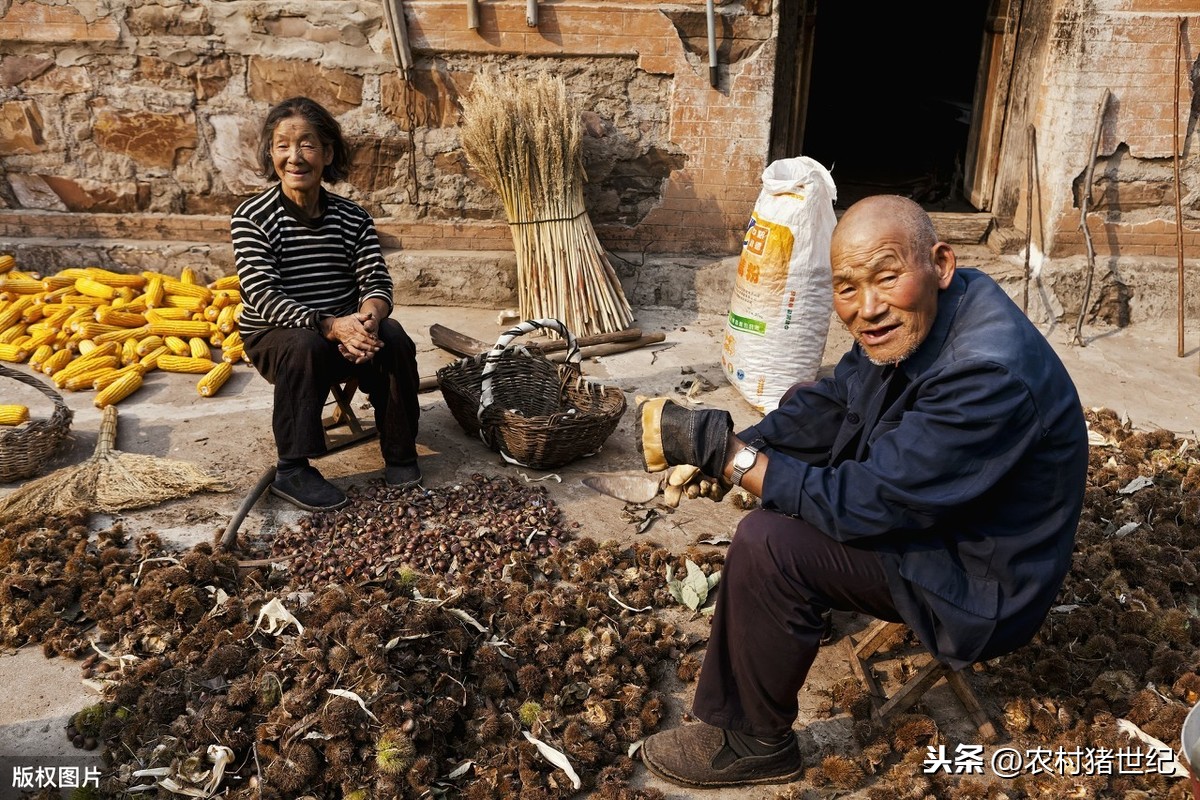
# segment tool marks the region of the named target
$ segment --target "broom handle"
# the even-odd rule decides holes
[[[95,458],[107,456],[114,448],[117,428],[117,408],[113,405],[107,405],[102,412],[102,418],[99,435],[94,454]]]

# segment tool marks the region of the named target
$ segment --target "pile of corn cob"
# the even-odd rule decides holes
[[[58,388],[70,391],[96,390],[95,405],[100,408],[119,402],[141,387],[145,375],[153,369],[202,375],[196,387],[200,396],[212,397],[229,378],[235,363],[246,360],[237,323],[242,308],[237,275],[224,277],[206,285],[198,282],[193,271],[186,267],[178,278],[151,271],[127,275],[95,267],[66,269],[48,278],[16,270],[13,256],[0,257],[0,361],[22,363],[49,376]],[[17,424],[29,415],[16,408],[0,412]],[[214,358],[213,348],[220,348],[220,358]]]

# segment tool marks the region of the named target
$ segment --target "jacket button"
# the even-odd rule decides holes
[[[854,412],[849,412],[846,418],[847,422],[853,425],[859,424],[860,419],[859,415]]]

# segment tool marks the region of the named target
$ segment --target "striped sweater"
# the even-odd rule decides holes
[[[353,314],[366,298],[381,298],[391,306],[393,285],[384,261],[372,218],[360,205],[321,188],[323,215],[306,221],[296,205],[285,198],[278,184],[240,204],[231,217],[231,234],[236,268],[240,280],[243,306],[238,325],[244,337],[271,327],[317,328],[320,318]]]

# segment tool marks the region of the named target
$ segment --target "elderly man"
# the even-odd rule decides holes
[[[803,770],[792,727],[798,711],[797,697],[819,646],[827,609],[850,611],[907,624],[934,655],[955,669],[1009,652],[1031,640],[1041,624],[1069,568],[1086,478],[1087,433],[1077,390],[1052,348],[994,281],[975,269],[957,269],[952,247],[938,240],[928,215],[914,202],[897,196],[872,196],[846,210],[831,240],[834,309],[856,341],[829,378],[795,388],[778,408],[735,437],[727,411],[689,411],[658,397],[641,405],[641,445],[648,470],[685,462],[761,497],[761,508],[743,518],[727,554],[707,651],[693,702],[698,723],[657,733],[644,743],[642,757],[650,771],[674,783],[697,788],[788,782]]]

